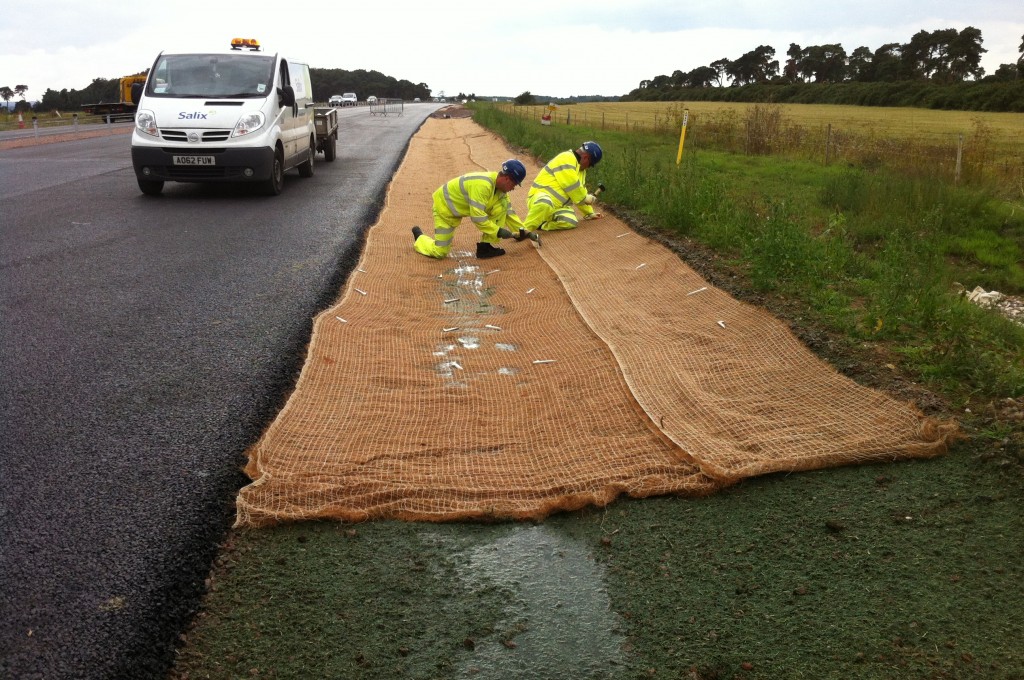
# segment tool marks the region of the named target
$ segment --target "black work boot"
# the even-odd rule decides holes
[[[477,243],[476,256],[479,259],[484,259],[491,258],[503,255],[507,252],[504,249],[496,247],[490,243],[482,242]]]
[[[414,241],[419,239],[418,238],[423,235],[422,229],[418,226],[413,226],[412,229],[412,233],[414,237]]]

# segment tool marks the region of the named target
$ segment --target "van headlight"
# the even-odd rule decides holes
[[[252,133],[259,129],[264,125],[265,119],[264,114],[259,112],[244,114],[237,123],[231,136],[236,137]]]
[[[149,110],[138,110],[135,117],[136,129],[141,133],[153,136],[159,136],[159,130],[156,121],[155,114]]]

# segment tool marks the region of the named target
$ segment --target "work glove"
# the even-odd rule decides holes
[[[588,205],[592,205],[597,199],[596,195],[588,193],[584,199],[583,203]]]
[[[497,230],[497,236],[502,239],[505,239],[513,237],[512,232],[506,228],[502,227]]]
[[[597,212],[593,212],[595,213],[585,214],[583,217],[584,220],[593,220],[602,218],[604,214]]]

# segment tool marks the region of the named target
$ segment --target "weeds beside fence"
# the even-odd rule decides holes
[[[687,109],[686,147],[753,155],[776,155],[813,161],[828,165],[851,165],[868,169],[882,168],[969,185],[996,186],[1004,193],[1024,196],[1024,125],[1019,114],[999,114],[901,110],[892,117],[909,119],[909,123],[893,125],[885,122],[885,110],[821,105],[729,104],[698,102],[689,107],[683,103],[597,103],[560,106],[552,116],[553,125],[580,125],[604,131],[638,132],[677,138]],[[549,107],[501,104],[502,112],[528,120],[539,120]],[[862,109],[851,115],[850,108]]]

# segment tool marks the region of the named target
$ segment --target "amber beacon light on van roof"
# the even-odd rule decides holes
[[[231,50],[241,50],[245,48],[255,51],[260,51],[260,45],[258,40],[250,38],[233,38],[231,41]]]

